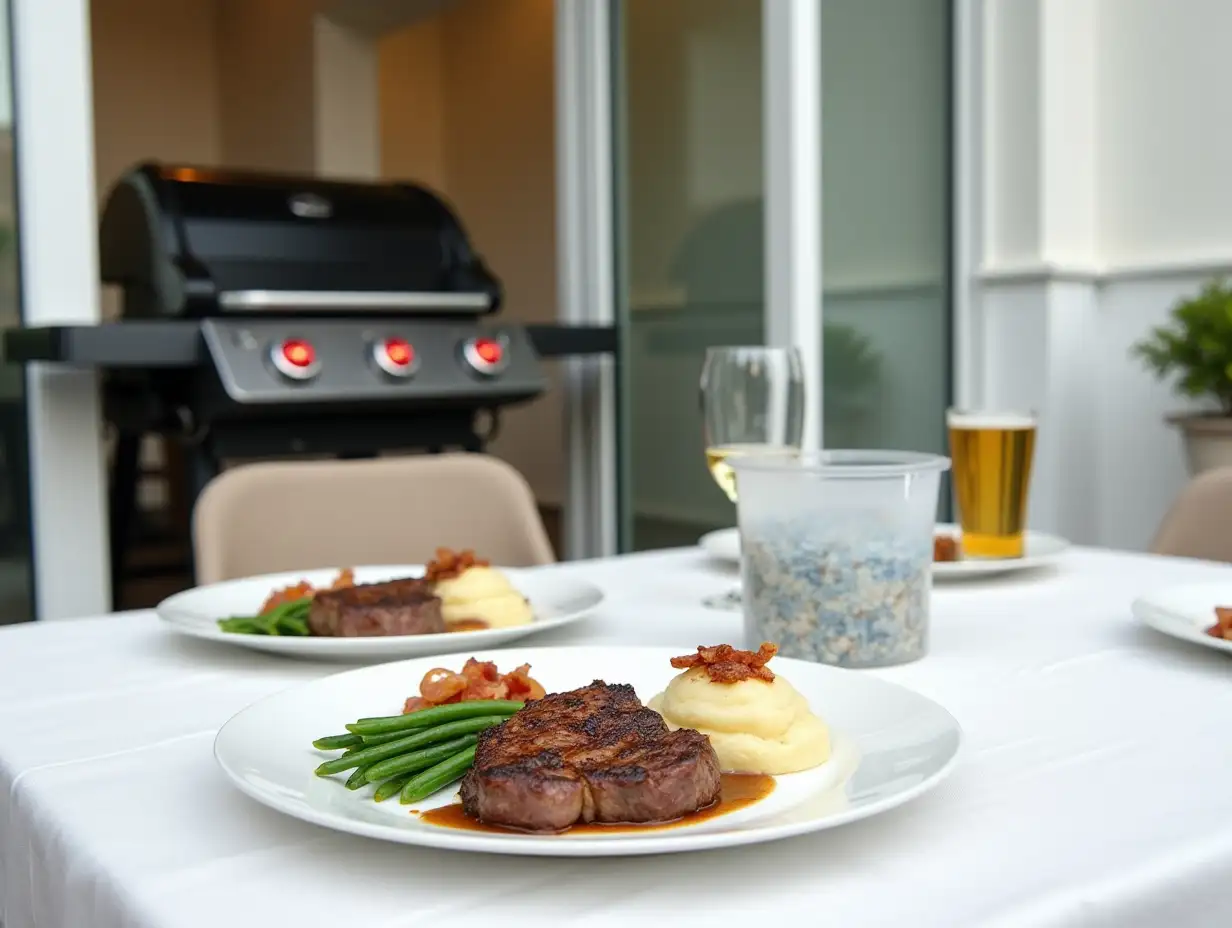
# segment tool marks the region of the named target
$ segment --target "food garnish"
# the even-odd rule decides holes
[[[218,626],[223,631],[241,634],[296,636],[307,636],[311,634],[308,623],[308,616],[315,594],[324,590],[337,590],[354,586],[354,572],[352,568],[342,569],[329,587],[317,588],[304,581],[273,591],[264,602],[257,614],[250,616],[235,616],[218,620]]]
[[[422,705],[394,716],[361,718],[345,726],[348,732],[316,739],[312,746],[323,751],[343,750],[343,755],[319,764],[315,774],[325,777],[352,770],[345,784],[351,790],[375,783],[374,800],[380,802],[399,794],[401,804],[416,803],[462,778],[473,762],[480,732],[502,723],[526,705],[523,699],[542,698],[543,688],[529,676],[529,665],[523,665],[508,674],[501,675],[494,664],[469,659],[460,674],[439,668],[428,673],[420,690],[437,674],[463,678],[468,685],[447,703]],[[510,693],[539,693],[506,699]]]
[[[1216,638],[1232,641],[1232,607],[1215,607],[1215,612],[1217,620],[1216,624],[1210,627],[1206,630],[1207,634]]]
[[[474,551],[470,549],[466,549],[460,552],[456,552],[448,548],[437,548],[435,558],[426,565],[424,579],[433,584],[442,580],[455,578],[471,567],[490,567],[490,561],[477,558]]]
[[[473,700],[505,700],[526,701],[542,698],[546,691],[538,682],[529,676],[529,665],[524,664],[505,674],[501,674],[494,663],[478,661],[471,657],[459,673],[442,668],[435,668],[426,674],[420,684],[420,695],[409,697],[404,706],[404,713],[414,712],[425,708]]]
[[[775,678],[774,674],[766,665],[777,652],[777,645],[764,641],[757,651],[740,650],[726,644],[708,647],[698,647],[696,654],[670,658],[671,667],[683,670],[702,666],[713,683],[734,683],[748,679],[758,679],[771,683]]]
[[[264,614],[282,603],[301,600],[311,596],[323,589],[335,590],[354,586],[354,572],[353,568],[342,569],[329,587],[316,588],[306,581],[302,581],[298,583],[272,592],[267,598],[259,610],[258,615]]]
[[[955,536],[944,534],[937,534],[934,538],[934,546],[933,561],[938,562],[948,562],[957,561],[961,555],[960,541]]]

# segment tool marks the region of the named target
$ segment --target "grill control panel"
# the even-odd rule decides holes
[[[223,388],[232,401],[251,404],[312,403],[352,400],[481,400],[535,395],[546,389],[546,380],[526,332],[517,326],[479,326],[473,323],[443,320],[340,319],[336,320],[241,319],[206,319],[202,324],[203,337]]]

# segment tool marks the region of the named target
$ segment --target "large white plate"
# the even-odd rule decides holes
[[[338,570],[315,570],[274,574],[234,580],[195,588],[170,596],[157,606],[157,615],[175,630],[191,636],[271,652],[312,659],[361,661],[386,660],[454,652],[460,649],[491,647],[580,620],[599,606],[604,598],[602,591],[591,583],[550,572],[502,568],[514,586],[530,601],[535,621],[523,626],[441,634],[350,638],[250,635],[222,631],[217,624],[219,618],[255,613],[272,590],[305,580],[316,586],[327,586],[337,576]],[[422,575],[423,565],[387,566],[355,567],[356,582],[368,583]]]
[[[985,577],[1032,569],[1053,563],[1069,548],[1069,543],[1060,537],[1039,532],[1027,531],[1025,539],[1026,554],[1022,558],[988,560],[976,559],[934,563],[933,578],[944,580],[958,580]],[[740,557],[740,542],[737,528],[729,528],[708,533],[699,539],[699,544],[711,557],[739,564]],[[950,524],[938,524],[937,533],[959,534],[958,527]]]
[[[941,706],[910,690],[858,672],[778,658],[770,666],[786,677],[833,728],[834,758],[814,770],[778,778],[773,794],[750,807],[698,823],[670,828],[549,836],[464,831],[425,823],[394,798],[378,805],[371,800],[368,788],[354,793],[344,788],[344,777],[318,778],[312,771],[325,755],[311,747],[312,739],[339,732],[357,717],[398,713],[405,697],[414,693],[423,673],[437,665],[459,665],[474,652],[466,651],[450,659],[416,660],[370,667],[331,676],[275,694],[238,713],[219,731],[214,753],[224,772],[243,792],[273,809],[331,829],[394,842],[468,851],[539,856],[621,856],[697,850],[757,843],[825,829],[882,812],[906,802],[936,785],[953,766],[962,738],[960,726]],[[497,663],[502,672],[524,662],[531,664],[531,675],[552,692],[583,686],[595,679],[632,684],[644,702],[662,689],[676,672],[669,666],[670,657],[693,649],[575,647],[507,650],[474,654]],[[454,788],[414,807],[422,811],[454,801]]]
[[[1212,637],[1204,632],[1215,623],[1215,606],[1232,606],[1232,584],[1193,584],[1166,588],[1140,597],[1132,603],[1131,612],[1138,620],[1162,633],[1214,649],[1232,653],[1232,641]]]

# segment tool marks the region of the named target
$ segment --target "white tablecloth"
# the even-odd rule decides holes
[[[937,699],[956,715],[969,735],[960,767],[939,789],[889,814],[817,835],[744,849],[641,859],[536,860],[435,852],[347,837],[284,817],[247,799],[225,781],[210,754],[214,733],[229,716],[263,695],[339,668],[269,657],[179,637],[146,613],[6,629],[0,632],[0,840],[4,856],[0,892],[6,928],[211,928],[455,926],[631,926],[640,918],[672,925],[765,924],[937,926],[1208,926],[1232,924],[1232,663],[1222,654],[1173,641],[1132,623],[1128,609],[1132,596],[1151,587],[1200,580],[1232,581],[1232,567],[1077,550],[1054,573],[936,588],[932,654],[917,664],[877,672]],[[735,578],[690,551],[561,566],[602,584],[610,598],[598,616],[569,630],[532,639],[535,644],[612,642],[692,646],[738,638],[739,616],[698,607],[699,597],[725,588]]]

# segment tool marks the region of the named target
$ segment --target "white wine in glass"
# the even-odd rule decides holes
[[[798,455],[801,445],[805,412],[802,364],[796,349],[757,347],[727,347],[708,349],[701,377],[701,392],[706,462],[713,479],[733,503],[738,497],[736,477],[730,463],[733,458],[754,455]],[[727,594],[706,598],[703,603],[716,608],[739,609],[741,605],[740,589],[735,589]]]
[[[732,458],[751,455],[772,455],[795,456],[799,454],[799,446],[774,445],[766,443],[736,443],[707,447],[705,454],[708,468],[714,480],[734,504],[737,500],[735,473],[729,462]]]
[[[712,477],[731,501],[737,501],[736,477],[729,462],[733,457],[753,455],[795,455],[799,453],[804,423],[804,397],[802,368],[799,354],[795,349],[758,347],[713,348],[708,350],[702,371],[701,386],[706,461]]]

